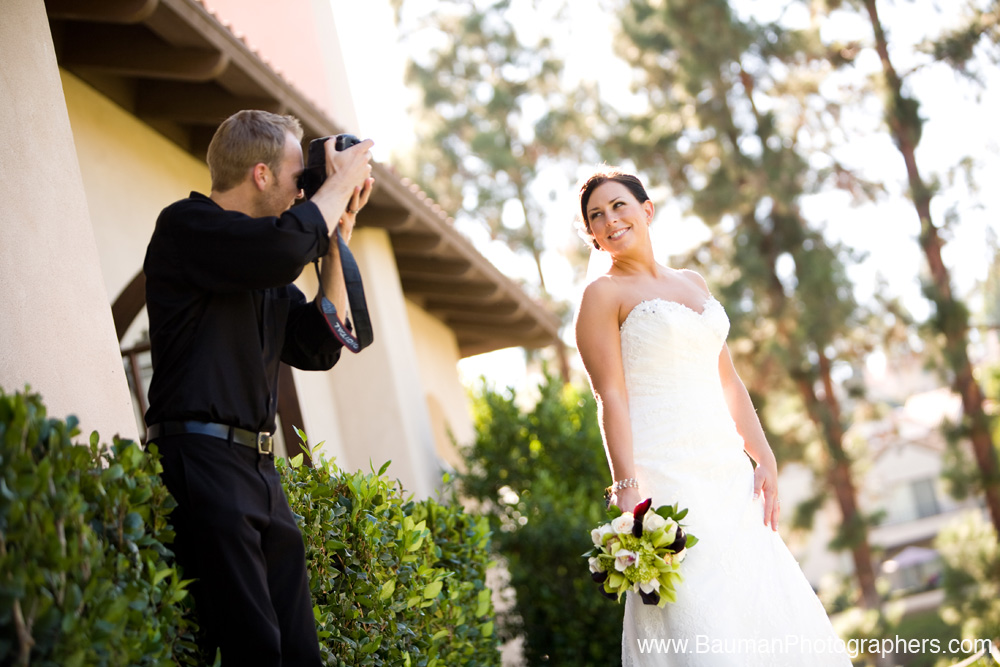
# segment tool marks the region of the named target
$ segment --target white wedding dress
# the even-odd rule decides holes
[[[622,666],[716,667],[847,666],[851,663],[822,606],[780,536],[763,524],[763,499],[753,500],[753,469],[725,402],[719,374],[719,356],[730,325],[721,303],[709,297],[700,313],[679,303],[658,299],[643,301],[631,311],[621,327],[621,344],[632,428],[635,471],[642,497],[652,497],[653,507],[677,503],[690,512],[682,522],[700,541],[690,549],[680,569],[685,580],[678,586],[677,601],[662,608],[644,604],[636,593],[628,593],[622,641]]]

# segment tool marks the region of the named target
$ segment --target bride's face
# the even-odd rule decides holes
[[[626,186],[615,181],[607,181],[594,189],[587,203],[587,223],[590,231],[601,248],[611,253],[616,254],[638,244],[648,242],[648,228],[653,216],[653,206],[651,201],[639,202]]]

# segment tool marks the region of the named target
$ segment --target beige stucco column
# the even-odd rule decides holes
[[[8,393],[23,388],[26,383],[43,396],[52,417],[78,416],[85,434],[96,428],[107,442],[115,433],[134,438],[138,434],[101,270],[43,0],[4,0],[0,32],[0,153],[0,289],[0,384]]]
[[[366,470],[372,465],[376,470],[386,461],[393,461],[386,474],[402,481],[406,490],[421,498],[431,495],[440,480],[440,462],[436,454],[418,362],[404,296],[388,235],[385,230],[364,228],[354,231],[350,246],[361,270],[375,337],[374,343],[357,355],[345,351],[338,365],[330,375],[341,423],[340,433],[346,449],[350,451],[350,465]]]

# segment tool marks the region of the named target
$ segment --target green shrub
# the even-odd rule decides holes
[[[484,386],[474,400],[476,440],[463,454],[469,472],[461,478],[463,493],[477,502],[493,527],[495,547],[506,563],[516,598],[515,607],[499,616],[501,639],[524,636],[524,653],[528,664],[581,665],[620,665],[623,606],[601,597],[582,554],[592,547],[590,530],[607,519],[604,509],[604,489],[608,482],[607,464],[597,420],[596,405],[591,392],[568,385],[548,374],[533,407],[522,410],[512,389],[501,394]]]
[[[6,395],[0,389],[0,664],[52,666],[208,664],[192,641],[196,627],[184,582],[165,545],[174,539],[167,518],[175,503],[160,480],[158,456],[152,444],[147,454],[135,442],[116,439],[110,448],[101,447],[96,432],[87,446],[73,445],[77,420],[48,420],[40,398],[32,394]],[[466,514],[453,499],[448,502],[404,500],[399,484],[379,474],[346,473],[322,461],[311,469],[298,462],[278,462],[292,510],[298,514],[307,550],[315,614],[326,665],[407,665],[415,667],[496,666],[501,660],[493,634],[493,611],[485,577],[490,555],[490,535],[487,520]]]
[[[941,555],[944,564],[942,582],[945,593],[945,602],[942,606],[941,617],[946,623],[959,627],[963,638],[970,639],[1000,637],[1000,546],[997,534],[991,523],[979,512],[967,512],[946,525],[935,540],[935,546]]]
[[[445,505],[433,500],[416,501],[404,499],[399,483],[383,476],[387,465],[377,473],[348,473],[321,459],[312,468],[300,465],[302,460],[278,461],[291,507],[298,515],[306,546],[314,608],[325,663],[331,666],[404,665],[418,667],[500,665],[500,655],[493,634],[493,611],[485,577],[490,551],[488,521],[466,514],[454,500]]]
[[[166,518],[175,503],[159,479],[157,457],[147,456],[135,442],[116,439],[110,448],[101,446],[96,432],[91,435],[89,447],[71,443],[78,432],[76,419],[50,420],[38,395],[27,393],[6,394],[0,388],[0,664],[72,666],[77,665],[169,665],[193,662],[192,625],[184,617],[185,584],[171,564],[166,546],[174,537]]]

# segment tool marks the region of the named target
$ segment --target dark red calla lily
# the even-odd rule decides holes
[[[660,600],[660,596],[657,591],[653,591],[649,593],[644,592],[640,590],[639,593],[641,598],[645,604],[650,605],[654,605],[658,604]]]
[[[634,519],[632,533],[635,537],[641,537],[643,528],[643,520],[645,513],[651,508],[651,498],[647,498],[636,505],[633,511]]]

